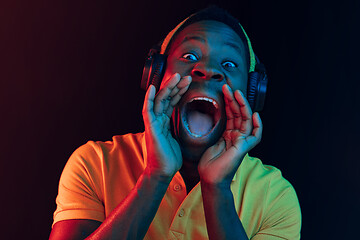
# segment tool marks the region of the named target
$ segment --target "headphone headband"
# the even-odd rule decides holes
[[[217,21],[223,23],[227,25],[235,31],[239,36],[247,47],[248,52],[249,56],[249,72],[255,71],[256,61],[254,52],[252,46],[251,42],[245,30],[241,24],[234,18],[224,10],[219,8],[213,8],[209,8],[204,10],[193,14],[188,17],[181,22],[173,29],[169,32],[161,44],[160,54],[166,54],[169,46],[175,35],[185,27],[196,22],[204,20],[210,20]],[[221,17],[221,13],[222,14],[228,17],[224,19]],[[207,10],[212,13],[206,13]]]

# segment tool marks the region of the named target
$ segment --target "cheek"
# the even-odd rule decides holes
[[[190,64],[184,64],[186,63],[179,61],[174,60],[176,59],[168,59],[165,72],[163,79],[164,80],[168,79],[171,76],[175,73],[178,73],[183,77],[187,75],[190,75],[191,71],[191,66],[188,65]]]
[[[228,78],[227,83],[231,88],[233,91],[238,90],[239,90],[245,94],[246,96],[247,94],[247,90],[248,74],[246,73],[242,74],[241,75],[241,76],[230,78]]]

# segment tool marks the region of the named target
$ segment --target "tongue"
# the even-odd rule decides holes
[[[188,123],[189,129],[193,134],[200,135],[200,136],[209,133],[213,126],[213,121],[211,117],[207,114],[202,113],[197,111],[190,111],[188,114]]]

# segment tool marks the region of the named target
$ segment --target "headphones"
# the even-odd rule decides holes
[[[262,110],[264,106],[266,92],[268,80],[265,67],[259,60],[255,54],[256,63],[255,67],[255,71],[249,73],[248,78],[247,99],[253,112],[257,112]],[[145,62],[141,83],[141,89],[147,90],[151,84],[155,86],[157,91],[159,90],[161,83],[163,77],[165,72],[167,59],[167,55],[159,53],[161,48],[157,45],[149,50],[147,59]]]

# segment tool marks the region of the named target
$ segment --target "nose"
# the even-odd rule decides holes
[[[210,63],[197,63],[199,64],[195,65],[191,72],[192,77],[195,78],[197,77],[198,78],[205,80],[214,80],[221,81],[224,79],[224,75],[217,67]]]

